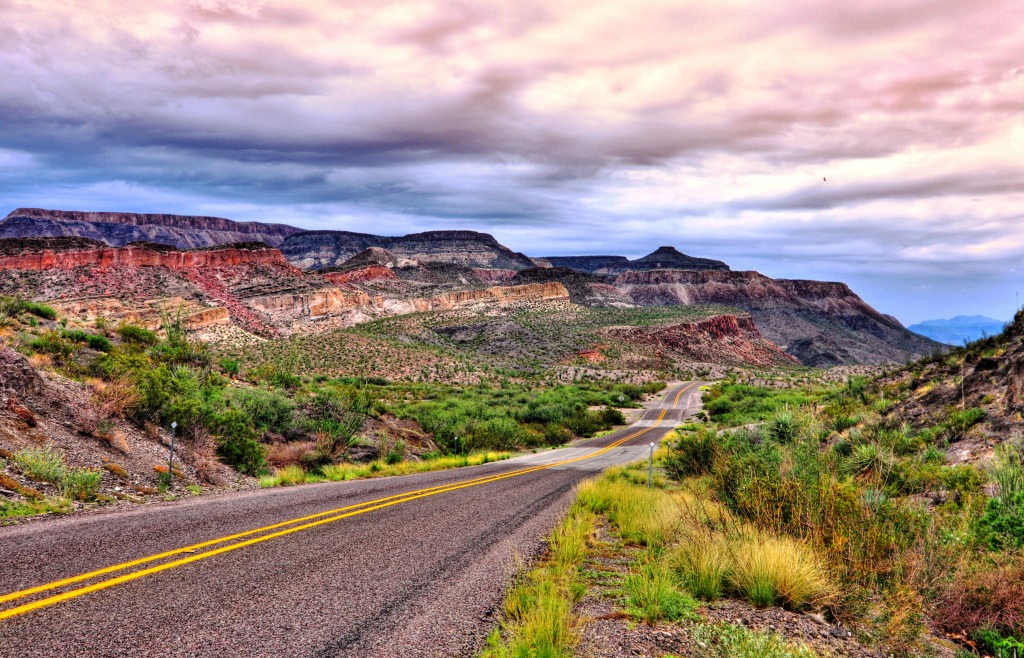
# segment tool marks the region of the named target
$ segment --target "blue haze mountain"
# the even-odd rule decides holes
[[[909,330],[940,342],[952,345],[962,345],[964,341],[972,341],[987,336],[991,336],[1001,333],[1007,322],[980,315],[968,316],[961,315],[948,319],[938,319],[928,320],[908,326]]]

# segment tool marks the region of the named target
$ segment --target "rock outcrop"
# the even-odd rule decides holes
[[[535,266],[529,258],[502,245],[492,235],[471,231],[432,231],[397,237],[381,236],[343,231],[308,231],[290,236],[279,246],[287,259],[295,265],[306,270],[340,266],[364,250],[374,247],[386,250],[396,257],[427,263],[438,262],[455,264],[475,268],[521,270]]]
[[[628,343],[652,345],[660,350],[671,352],[675,357],[694,362],[762,367],[796,365],[798,361],[761,335],[752,318],[747,316],[719,315],[694,322],[648,327],[625,327],[608,329],[610,338]]]
[[[664,305],[717,304],[738,308],[749,313],[763,334],[806,365],[872,364],[905,361],[908,356],[929,353],[937,344],[909,331],[897,321],[875,310],[842,283],[793,280],[775,280],[756,272],[657,270],[644,272],[626,272],[615,279],[615,286],[639,305],[655,306]]]
[[[117,248],[133,242],[144,241],[167,244],[180,249],[191,249],[239,242],[258,241],[277,247],[290,235],[298,233],[301,229],[286,225],[257,222],[241,222],[215,217],[107,212],[90,212],[19,208],[0,221],[0,238],[49,237],[79,237],[97,240]]]

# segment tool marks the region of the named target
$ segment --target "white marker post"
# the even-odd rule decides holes
[[[171,432],[170,453],[168,469],[168,475],[167,480],[169,486],[173,482],[173,464],[174,448],[175,430],[177,426],[177,422],[171,422]]]
[[[653,441],[650,444],[649,467],[647,488],[651,488],[652,484],[653,468],[653,455],[656,445]]]

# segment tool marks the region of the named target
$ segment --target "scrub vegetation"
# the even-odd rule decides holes
[[[910,393],[891,380],[852,378],[841,386],[805,386],[798,390],[753,387],[726,381],[713,386],[704,398],[711,424],[681,428],[662,465],[681,491],[710,496],[716,507],[701,507],[746,529],[725,537],[700,524],[701,531],[671,553],[688,589],[702,598],[742,595],[755,604],[779,603],[788,607],[817,606],[827,601],[827,613],[855,631],[862,641],[895,656],[929,655],[932,634],[960,637],[992,655],[1012,655],[1004,650],[1024,636],[1024,605],[1016,597],[1022,568],[1024,463],[1019,440],[1000,445],[990,465],[947,464],[948,447],[961,439],[986,415],[979,408],[949,408],[932,423],[916,426],[894,411]],[[744,567],[733,562],[736,540],[759,557]]]
[[[128,448],[112,427],[125,421],[152,436],[175,421],[185,454],[202,452],[248,475],[260,477],[264,486],[408,473],[470,465],[507,457],[511,451],[560,445],[579,437],[589,437],[625,422],[620,408],[638,406],[641,399],[664,388],[664,384],[593,381],[562,383],[501,379],[488,384],[464,385],[389,380],[381,377],[330,377],[313,375],[305,369],[294,340],[271,361],[220,354],[190,336],[179,316],[166,311],[159,331],[130,324],[95,323],[90,329],[66,329],[64,321],[37,304],[4,297],[7,340],[36,364],[88,385],[92,398],[88,426],[81,429],[124,453]],[[69,471],[60,481],[68,496],[92,500],[98,472]],[[12,461],[14,469],[31,478],[33,465]]]

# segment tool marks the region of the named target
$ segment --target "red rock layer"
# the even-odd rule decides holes
[[[232,248],[195,251],[158,251],[140,247],[124,247],[66,252],[45,251],[15,255],[0,256],[0,270],[26,270],[71,269],[79,267],[92,267],[102,269],[121,266],[150,267],[165,267],[176,270],[181,270],[199,267],[225,267],[249,264],[262,264],[283,267],[294,271],[296,275],[301,276],[301,271],[291,266],[277,249],[244,249]]]

